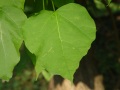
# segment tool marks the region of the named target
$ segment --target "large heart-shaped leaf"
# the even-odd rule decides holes
[[[19,51],[20,46],[23,40],[22,35],[20,29],[21,29],[21,25],[22,25],[26,18],[26,17],[21,9],[18,9],[14,7],[2,7],[4,8],[0,8],[0,78],[4,79],[5,80],[9,80],[10,77],[11,79],[13,69],[16,64],[18,63],[20,58]]]
[[[22,9],[24,8],[24,4],[25,0],[0,0],[0,7],[5,6],[15,6],[19,8],[23,8]]]
[[[71,80],[73,79],[73,75],[79,64],[80,59],[85,55],[90,47],[92,42],[95,38],[95,30],[96,32],[95,24],[93,20],[90,16],[85,8],[77,4],[71,3],[64,6],[55,11],[48,11],[44,10],[42,11],[37,15],[30,17],[26,22],[23,28],[23,32],[26,46],[30,51],[31,52],[35,54],[37,59],[36,62],[35,68],[38,75],[43,69],[45,69],[51,73],[60,75]]]

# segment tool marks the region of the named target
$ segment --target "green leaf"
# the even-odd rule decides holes
[[[38,15],[33,16],[28,19],[23,27],[23,31],[25,42],[26,45],[29,50],[36,55],[36,63],[35,68],[38,75],[44,69],[53,74],[55,74],[63,76],[63,77],[71,80],[73,79],[73,75],[79,64],[80,59],[85,55],[90,47],[92,42],[95,38],[95,34],[96,30],[95,24],[93,20],[90,16],[85,8],[77,4],[71,3],[60,8],[56,11],[44,11],[46,10],[41,11]]]
[[[26,18],[26,17],[21,9],[20,9],[13,7],[2,7],[4,8],[0,8],[0,78],[4,79],[5,80],[9,80],[11,78],[13,69],[14,67],[19,61],[20,60],[19,49],[23,40],[22,35],[20,29],[21,31],[21,26],[25,20]]]
[[[73,0],[53,0],[54,3],[56,7],[60,7],[64,5],[69,3],[73,3],[75,1]]]
[[[0,0],[0,7],[5,6],[15,6],[19,8],[23,8],[22,9],[24,8],[24,4],[25,0]]]

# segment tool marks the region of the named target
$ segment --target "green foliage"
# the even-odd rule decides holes
[[[21,26],[26,18],[26,17],[21,9],[20,9],[13,7],[3,7],[1,8],[0,9],[0,78],[4,79],[5,80],[9,80],[10,77],[11,79],[13,69],[16,64],[18,63],[20,58],[19,51],[20,46],[23,40],[21,30],[20,32]]]
[[[24,8],[24,4],[25,0],[0,0],[0,7],[7,6],[15,6],[19,8],[23,8],[22,9]]]
[[[112,3],[109,3],[105,4],[107,5],[103,4],[102,0],[93,0],[93,2],[89,1],[88,7],[89,5],[88,9],[91,14],[95,17],[97,18],[105,16],[108,16],[109,14],[109,13],[106,8],[107,7],[109,7],[110,8],[112,13],[116,13],[120,12],[120,4],[118,3],[110,2]]]
[[[24,13],[21,9],[22,8],[23,10],[24,1],[22,0],[16,0],[18,1],[11,0],[1,0],[0,3],[0,78],[4,80],[8,80],[11,78],[13,69],[20,59],[19,49],[22,49],[21,45],[24,40],[26,47],[32,53],[28,53],[29,57],[33,57],[33,58],[31,58],[34,65],[35,65],[35,69],[37,73],[37,77],[41,72],[48,79],[54,74],[60,75],[68,79],[73,80],[73,75],[77,68],[79,64],[80,59],[85,55],[90,47],[92,42],[95,38],[95,33],[96,29],[95,24],[93,20],[88,13],[86,9],[82,6],[74,3],[69,3],[73,1],[74,0],[70,0],[66,1],[62,0],[57,1],[53,0],[53,4],[54,2],[56,7],[60,7],[55,12],[55,9],[54,4],[52,7],[54,11],[44,10],[40,11],[40,12],[33,15],[26,20],[26,17]],[[43,8],[47,6],[48,5],[43,3]],[[4,3],[7,2],[8,1],[8,3]],[[35,54],[36,58],[34,56]],[[20,28],[23,27],[22,29]]]
[[[108,0],[108,5],[111,1],[113,0]]]
[[[44,10],[42,11],[38,14],[29,18],[26,22],[23,28],[23,31],[25,43],[27,47],[30,51],[36,55],[37,59],[35,67],[37,74],[39,74],[42,70],[46,69],[48,71],[53,73],[54,74],[58,74],[62,76],[71,80],[73,79],[73,75],[75,71],[79,64],[80,59],[87,53],[87,51],[90,47],[91,43],[95,38],[95,31],[96,31],[94,22],[87,12],[86,9],[81,6],[77,5],[78,4],[71,3],[60,8],[56,11],[46,11]]]

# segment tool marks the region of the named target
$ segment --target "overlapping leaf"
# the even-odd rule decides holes
[[[19,8],[23,8],[22,9],[24,8],[24,4],[25,0],[0,0],[0,7],[5,6],[15,6]]]
[[[26,17],[21,9],[18,9],[14,7],[4,7],[0,8],[0,78],[4,79],[5,80],[9,80],[11,78],[13,69],[14,67],[19,61],[20,60],[19,49],[21,45],[23,40],[21,32],[21,26],[25,20],[26,18]]]
[[[71,80],[73,79],[73,75],[79,64],[79,62],[81,59],[87,52],[90,47],[92,42],[95,38],[95,30],[96,32],[95,24],[93,20],[90,16],[85,8],[77,4],[71,3],[64,6],[55,11],[48,11],[44,10],[42,11],[37,15],[30,17],[26,22],[23,28],[23,32],[26,46],[30,51],[31,52],[36,55],[37,60],[36,61],[35,68],[38,75],[44,69],[49,72],[53,74],[57,74],[62,76],[66,78]]]

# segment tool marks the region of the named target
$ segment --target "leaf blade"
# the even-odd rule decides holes
[[[0,0],[0,7],[7,6],[15,6],[19,8],[23,8],[22,9],[24,8],[24,4],[25,0]]]
[[[26,16],[24,15],[22,10],[20,9],[18,9],[14,7],[4,7],[0,8],[0,73],[1,71],[0,75],[0,79],[1,78],[5,80],[9,80],[10,79],[12,75],[12,71],[14,67],[19,61],[20,58],[19,51],[20,46],[23,40],[22,35],[20,30],[24,20],[26,19]],[[17,13],[18,15],[15,14]]]
[[[80,59],[86,54],[88,49],[89,49],[92,42],[95,38],[95,31],[96,31],[94,22],[87,12],[86,9],[81,6],[77,4],[71,3],[60,8],[56,11],[55,12],[49,11],[42,11],[39,15],[31,17],[28,20],[25,24],[23,28],[24,29],[23,33],[24,35],[25,43],[27,47],[31,52],[35,54],[37,59],[36,62],[35,68],[38,75],[43,69],[44,71],[44,69],[53,74],[57,74],[63,76],[63,77],[71,80],[73,79],[73,75],[79,64]],[[81,15],[82,13],[87,14],[85,15]],[[85,26],[86,24],[91,25],[89,26]],[[34,25],[32,24],[36,22],[38,22]],[[89,33],[90,35],[90,37],[88,37]],[[84,19],[88,19],[89,20],[84,20]],[[83,20],[82,21],[82,22],[79,21]],[[30,37],[33,36],[33,38]]]

